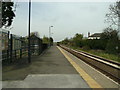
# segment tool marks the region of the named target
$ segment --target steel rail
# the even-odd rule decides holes
[[[75,56],[79,58],[83,61],[87,63],[101,72],[115,81],[119,83],[120,83],[120,66],[119,68],[120,64],[120,63],[116,62],[112,62],[110,59],[110,61],[106,59],[106,60],[93,55],[87,53],[82,51],[77,51],[73,49],[66,47],[62,45],[59,45],[59,46],[69,52]],[[119,66],[117,67],[116,67],[110,64],[106,63],[104,63],[107,62],[117,65]],[[96,61],[95,58],[97,58],[103,60],[104,62],[97,60]],[[87,56],[95,57],[94,59]],[[85,55],[81,54],[81,52],[85,54],[87,55]]]

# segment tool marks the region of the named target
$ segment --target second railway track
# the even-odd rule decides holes
[[[120,63],[105,59],[91,54],[81,51],[77,51],[70,48],[66,47],[62,45],[59,45],[59,46],[72,54],[79,58],[85,62],[98,70],[107,76],[115,81],[120,84]]]

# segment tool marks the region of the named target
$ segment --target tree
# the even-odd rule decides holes
[[[40,37],[39,32],[35,31],[36,32],[31,32],[30,34],[31,36],[34,35],[38,37]]]
[[[101,35],[101,40],[104,40],[101,42],[106,42],[106,49],[105,47],[106,52],[115,54],[118,53],[119,48],[120,48],[119,44],[120,44],[118,37],[118,31],[116,30],[114,30],[110,28],[106,28]],[[117,50],[117,48],[118,48],[118,49]]]
[[[1,27],[5,26],[6,27],[12,26],[11,25],[13,21],[14,16],[15,18],[15,14],[13,10],[14,3],[12,2],[2,2],[2,23]]]
[[[101,35],[101,39],[104,40],[110,40],[108,39],[116,40],[114,39],[118,40],[118,31],[116,30],[111,29],[113,28],[108,28],[104,29],[104,30]]]
[[[111,24],[110,25],[108,29],[104,30],[104,31],[101,36],[101,39],[106,39],[107,40],[106,51],[109,53],[117,53],[118,52],[119,54],[118,50],[120,50],[120,1],[118,1],[115,3],[110,5],[109,8],[109,13],[106,14],[107,20],[106,18],[107,23]],[[115,31],[114,28],[114,27],[117,27]]]
[[[69,39],[66,37],[65,39],[61,41],[61,43],[67,45],[69,43]]]
[[[115,3],[110,5],[109,8],[109,13],[106,14],[107,20],[106,18],[106,22],[110,23],[110,27],[117,25],[117,27],[120,22],[120,1],[119,1]]]
[[[113,40],[109,39],[107,45],[106,44],[106,49],[105,49],[107,53],[110,53],[115,54],[120,53],[119,49],[120,51],[120,42],[116,40]]]
[[[49,44],[49,38],[45,36],[44,36],[42,40],[43,40],[43,43]]]
[[[73,38],[73,42],[75,46],[82,47],[82,43],[81,42],[83,38],[83,36],[84,35],[80,34],[77,33]]]

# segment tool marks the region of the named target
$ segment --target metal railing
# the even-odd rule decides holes
[[[22,58],[26,56],[28,57],[28,38],[23,37],[11,34],[10,33],[9,31],[5,33],[4,32],[3,30],[2,33],[3,31],[2,36],[2,47],[3,45],[4,49],[2,49],[2,54],[1,52],[0,56],[2,56],[2,62],[6,62],[9,63],[13,62],[18,59]],[[29,46],[31,46],[31,50],[29,51],[31,51],[31,55],[40,55],[48,46],[47,44],[43,44],[41,39],[39,37],[33,36],[30,38],[31,45]]]

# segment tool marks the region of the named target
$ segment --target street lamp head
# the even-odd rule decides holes
[[[52,25],[51,27],[53,27]]]

